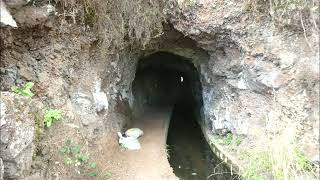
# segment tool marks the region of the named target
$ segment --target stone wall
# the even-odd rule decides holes
[[[317,32],[309,33],[306,38],[302,32],[297,32],[291,29],[280,29],[275,26],[270,16],[259,15],[249,12],[244,8],[247,2],[230,1],[226,2],[214,1],[191,1],[195,3],[185,1],[177,1],[173,0],[168,3],[165,10],[173,27],[195,41],[197,45],[208,52],[210,59],[204,62],[200,62],[205,119],[207,124],[211,126],[214,133],[223,134],[230,132],[256,137],[260,136],[261,129],[271,133],[278,132],[281,128],[277,125],[292,122],[301,122],[300,133],[304,135],[299,136],[309,150],[309,157],[316,156],[319,139],[319,114],[317,110],[319,106],[319,54],[318,37]],[[314,148],[309,148],[312,143]]]

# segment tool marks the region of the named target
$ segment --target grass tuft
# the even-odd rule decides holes
[[[105,171],[98,167],[97,163],[91,160],[91,159],[88,153],[84,152],[83,151],[80,144],[77,143],[70,139],[66,139],[64,146],[60,149],[60,153],[64,156],[64,164],[70,167],[77,168],[79,168],[81,173],[86,177],[86,176],[93,177],[97,177],[100,179],[108,179],[111,177],[111,173]]]
[[[284,180],[289,180],[300,179],[303,177],[307,177],[307,179],[317,179],[317,174],[314,167],[305,155],[300,147],[301,147],[295,137],[296,130],[294,126],[287,126],[281,133],[270,136],[263,139],[262,145],[257,142],[256,146],[241,152],[240,157],[244,162],[245,166],[241,173],[246,179],[259,180],[275,179]]]

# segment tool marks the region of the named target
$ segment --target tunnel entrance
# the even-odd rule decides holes
[[[182,102],[191,104],[199,110],[202,105],[201,86],[197,70],[191,62],[185,58],[170,53],[162,52],[158,52],[144,58],[139,61],[134,82],[133,83],[132,89],[134,97],[134,103],[141,108],[146,105],[150,106],[165,107],[174,107],[178,102]]]
[[[222,180],[231,178],[228,168],[213,154],[207,142],[204,137],[199,124],[201,124],[202,92],[199,75],[197,70],[190,60],[170,53],[162,52],[157,52],[144,58],[139,61],[136,73],[135,80],[133,81],[132,90],[134,97],[134,111],[141,114],[149,107],[157,108],[161,109],[165,108],[170,109],[171,116],[168,120],[168,132],[166,138],[166,142],[169,162],[176,176],[182,179],[189,180],[217,179]],[[215,175],[211,174],[218,173]]]

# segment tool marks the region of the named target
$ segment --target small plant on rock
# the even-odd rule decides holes
[[[89,175],[88,176],[92,177],[96,177],[98,175],[97,172],[91,172],[87,174]]]
[[[34,95],[31,90],[34,85],[34,83],[32,82],[27,82],[24,86],[20,88],[21,87],[13,86],[11,87],[11,91],[15,93],[23,96],[30,97],[34,96]]]
[[[228,133],[224,139],[223,144],[228,145],[230,145],[232,143],[233,139],[233,134],[232,133]]]
[[[44,121],[45,127],[49,128],[52,124],[53,123],[61,119],[62,117],[62,112],[61,110],[49,109],[50,110],[46,110],[44,117]]]
[[[266,152],[252,153],[254,152],[243,152],[240,157],[242,159],[247,161],[247,166],[243,172],[242,171],[242,176],[243,174],[244,178],[254,180],[266,180],[265,174],[264,173],[272,171],[272,162]]]
[[[76,143],[69,139],[65,142],[65,144],[60,151],[62,153],[65,155],[66,155],[65,163],[68,165],[75,164],[84,164],[88,162],[89,158],[89,156],[85,153],[81,152],[81,148],[79,144]]]
[[[64,160],[65,164],[69,166],[73,166],[75,168],[80,168],[80,171],[85,175],[91,177],[99,177],[99,179],[108,179],[111,175],[111,173],[107,172],[106,173],[99,168],[98,167],[96,163],[90,160],[90,156],[86,153],[81,150],[81,146],[75,142],[69,139],[68,139],[60,150],[61,154],[64,156]]]
[[[76,155],[78,161],[81,162],[87,162],[89,160],[89,156],[85,154],[81,153],[80,153]]]
[[[106,172],[101,175],[101,179],[105,180],[110,178],[112,175],[110,172]]]
[[[229,146],[238,146],[240,145],[242,141],[242,137],[231,133],[227,133],[227,135],[223,137],[221,136],[215,136],[215,137],[212,141],[216,143],[217,144],[219,144]]]

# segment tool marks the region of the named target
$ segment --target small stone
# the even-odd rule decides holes
[[[21,67],[19,71],[20,75],[21,76],[27,80],[34,80],[34,76],[32,72],[33,71],[29,69],[24,67]]]
[[[128,129],[125,133],[125,135],[131,137],[138,138],[143,135],[143,131],[141,129],[137,128],[130,128],[132,129]]]
[[[124,137],[119,131],[118,133],[119,139],[119,143],[121,146],[122,147],[128,150],[137,150],[141,149],[141,146],[137,138],[132,137],[128,136],[129,137]]]

